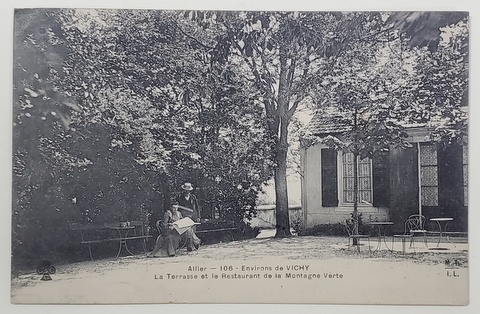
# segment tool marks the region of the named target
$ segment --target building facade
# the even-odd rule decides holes
[[[399,232],[403,231],[403,223],[410,214],[422,214],[428,219],[436,217],[450,217],[454,219],[448,226],[449,231],[466,232],[468,219],[468,150],[465,144],[438,145],[429,141],[429,130],[424,127],[411,127],[407,129],[409,136],[407,140],[412,144],[410,148],[392,148],[387,151],[375,154],[372,158],[358,159],[357,166],[358,188],[358,212],[362,214],[362,220],[390,220],[395,223],[394,228]],[[302,175],[302,198],[303,218],[306,229],[316,225],[343,222],[353,211],[354,196],[353,185],[353,154],[334,150],[322,144],[303,145],[301,151]],[[342,127],[334,122],[317,121],[317,126],[313,125],[316,137],[343,133]]]

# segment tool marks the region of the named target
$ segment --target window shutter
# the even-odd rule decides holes
[[[321,149],[321,173],[322,195],[322,206],[327,207],[338,206],[338,199],[337,176],[337,155],[335,149]]]
[[[439,148],[437,152],[438,160],[438,204],[442,213],[447,216],[456,219],[459,211],[463,206],[463,174],[462,147],[457,144],[451,144],[448,146]]]
[[[389,151],[386,152],[379,152],[374,155],[372,163],[373,165],[373,205],[376,207],[390,207],[390,182]]]

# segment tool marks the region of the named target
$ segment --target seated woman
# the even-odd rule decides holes
[[[182,239],[186,240],[187,248],[188,251],[192,251],[194,247],[197,250],[201,242],[196,236],[192,228],[187,229],[181,236],[174,228],[173,223],[183,218],[181,213],[178,210],[178,202],[173,202],[171,208],[165,212],[161,222],[161,233],[157,239],[155,247],[148,257],[156,257],[157,253],[162,250],[162,255],[173,256],[174,257]]]

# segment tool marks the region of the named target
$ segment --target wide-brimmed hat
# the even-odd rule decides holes
[[[191,183],[187,182],[186,182],[180,187],[184,190],[188,191],[192,191],[193,189],[193,187]]]

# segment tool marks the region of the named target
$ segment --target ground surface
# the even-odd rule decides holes
[[[11,290],[13,303],[142,303],[189,302],[197,303],[242,302],[302,303],[433,304],[465,304],[468,299],[468,249],[466,243],[441,243],[441,247],[448,246],[449,250],[435,250],[436,243],[430,240],[429,249],[424,248],[422,242],[417,240],[415,252],[407,248],[407,254],[402,255],[400,243],[395,243],[395,249],[393,253],[385,248],[385,243],[373,254],[368,254],[367,243],[361,246],[360,254],[347,246],[348,238],[332,237],[293,237],[285,239],[274,239],[268,234],[262,234],[256,239],[202,246],[199,251],[189,252],[182,249],[175,258],[147,258],[141,255],[63,265],[58,265],[52,281],[40,281],[41,276],[33,272],[20,275],[12,279]],[[373,238],[370,244],[374,250],[378,243]],[[386,244],[391,247],[391,239]]]

